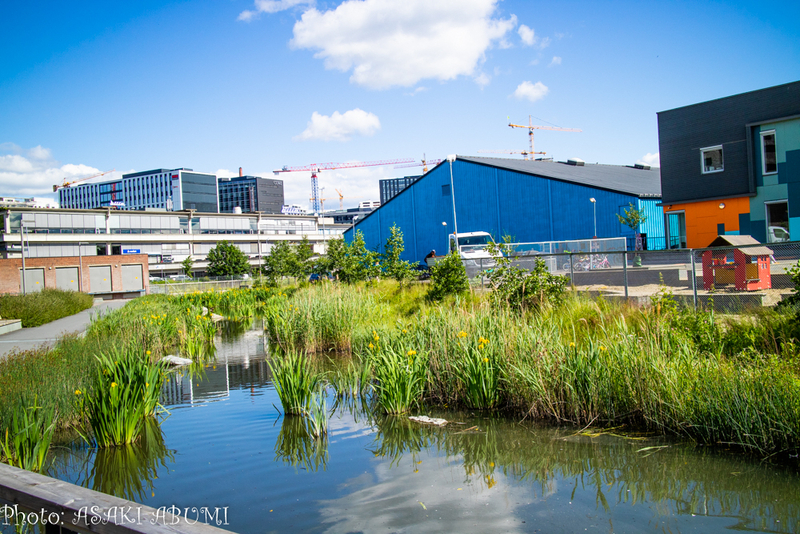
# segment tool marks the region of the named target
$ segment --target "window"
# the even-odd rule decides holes
[[[790,241],[789,232],[788,202],[784,200],[783,201],[769,202],[766,203],[767,243]]]
[[[723,150],[722,145],[701,149],[702,165],[702,170],[703,174],[723,171]]]
[[[449,184],[445,184],[447,185],[442,185],[442,196],[450,196],[451,193]]]
[[[762,150],[762,168],[763,174],[773,174],[777,172],[777,166],[776,143],[775,130],[761,132]]]

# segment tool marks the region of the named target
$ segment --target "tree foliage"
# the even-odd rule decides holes
[[[431,286],[426,296],[429,300],[436,301],[442,300],[446,296],[452,294],[460,294],[469,290],[469,281],[467,277],[466,270],[460,257],[457,252],[451,252],[438,262],[431,267]]]
[[[183,262],[181,262],[182,269],[185,275],[192,277],[192,270],[194,262],[190,254]]]
[[[207,271],[210,276],[227,276],[244,274],[250,272],[250,267],[248,258],[237,246],[226,241],[220,241],[217,245],[209,251],[207,258],[209,264]]]
[[[351,243],[344,243],[344,250],[338,272],[339,279],[347,283],[353,283],[361,281],[366,281],[377,278],[381,271],[379,252],[367,250],[362,231],[357,230]]]
[[[414,278],[415,274],[414,269],[411,263],[400,258],[404,250],[404,241],[402,231],[394,223],[390,230],[390,235],[384,247],[383,260],[383,272],[389,277],[402,284]]]

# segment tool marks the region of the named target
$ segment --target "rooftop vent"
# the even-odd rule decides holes
[[[650,170],[651,168],[651,166],[646,164],[636,163],[634,166],[634,168],[642,170]]]
[[[572,158],[568,159],[567,164],[575,166],[583,166],[585,165],[585,161],[579,158]]]

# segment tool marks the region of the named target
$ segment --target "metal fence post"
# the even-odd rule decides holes
[[[695,264],[695,259],[694,250],[690,248],[691,264],[691,272],[690,274],[692,282],[693,298],[693,302],[694,310],[697,311],[697,290]]]
[[[629,296],[628,272],[627,267],[627,252],[622,252],[623,260],[623,269],[624,281],[625,297],[627,303]]]
[[[569,257],[570,273],[570,281],[573,288],[575,287],[574,277],[574,273],[573,256],[572,252],[570,251]]]

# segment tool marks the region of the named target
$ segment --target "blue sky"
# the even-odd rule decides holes
[[[290,0],[217,0],[140,2],[14,2],[4,5],[0,25],[0,196],[48,196],[60,180],[112,169],[122,172],[181,167],[228,176],[239,171],[266,176],[275,168],[320,162],[409,158],[444,158],[447,154],[480,155],[479,150],[525,150],[528,146],[527,131],[507,127],[508,121],[549,125],[582,129],[582,133],[537,131],[535,148],[560,161],[575,156],[590,162],[621,164],[658,160],[657,112],[800,79],[800,2],[729,2],[563,1],[550,3],[504,0],[349,0],[341,2]],[[378,197],[377,179],[413,174],[421,168],[399,169],[389,166],[323,172],[320,176],[328,207],[336,207],[334,187],[343,191],[346,206]],[[309,173],[283,174],[287,203],[309,203]]]

